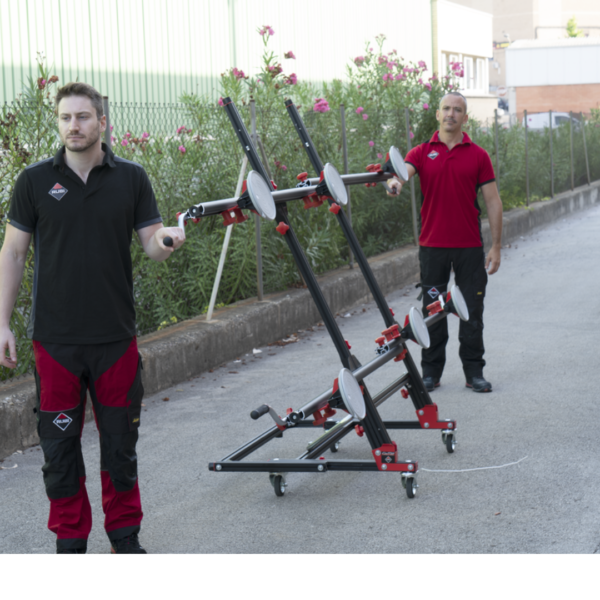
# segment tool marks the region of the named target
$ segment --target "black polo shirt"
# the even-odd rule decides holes
[[[34,236],[34,269],[33,302],[27,335],[34,340],[68,344],[101,344],[133,337],[136,333],[130,245],[133,231],[162,221],[148,176],[139,164],[117,157],[103,144],[104,158],[102,164],[91,170],[86,184],[65,164],[63,147],[51,158],[27,167],[17,179],[8,216],[9,224]]]

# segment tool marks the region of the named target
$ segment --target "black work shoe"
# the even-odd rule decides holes
[[[471,388],[475,392],[481,393],[492,392],[492,384],[484,379],[482,375],[479,377],[473,377],[467,378],[466,387]]]
[[[132,534],[117,540],[111,541],[111,552],[115,554],[148,554],[141,546],[136,532]]]
[[[423,381],[425,388],[428,392],[432,392],[435,388],[440,386],[440,377],[427,376],[423,377]]]

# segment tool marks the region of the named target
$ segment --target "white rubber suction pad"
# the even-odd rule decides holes
[[[430,344],[430,336],[421,311],[414,307],[411,307],[409,311],[409,322],[416,341],[421,348],[429,348]]]
[[[358,382],[350,370],[345,368],[340,371],[338,378],[339,389],[344,403],[350,414],[358,420],[364,420],[366,413],[366,409],[362,391]]]
[[[409,179],[408,171],[402,156],[399,150],[395,146],[391,146],[389,152],[389,156],[394,172],[400,180],[404,183],[408,181]]]
[[[451,299],[453,303],[456,313],[462,321],[469,321],[469,311],[463,296],[458,286],[457,285],[453,285],[450,291]]]
[[[247,178],[247,190],[253,205],[261,217],[270,220],[274,220],[276,215],[276,206],[269,186],[262,176],[255,171],[250,171]]]
[[[343,181],[336,168],[331,163],[327,163],[324,168],[323,172],[325,181],[330,192],[335,202],[341,205],[346,205],[348,201],[347,191]]]

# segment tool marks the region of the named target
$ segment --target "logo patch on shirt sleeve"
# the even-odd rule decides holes
[[[60,413],[54,420],[53,422],[57,427],[63,431],[67,430],[66,429],[70,424],[73,420],[73,419],[63,413]]]
[[[427,156],[431,159],[433,160],[440,154],[436,151],[432,151]]]
[[[68,190],[58,183],[56,183],[48,193],[54,198],[59,201],[64,197],[68,191]]]

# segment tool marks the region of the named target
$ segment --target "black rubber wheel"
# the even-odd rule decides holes
[[[408,477],[407,479],[406,477],[406,490],[407,496],[410,500],[411,499],[415,497],[417,491],[417,487],[416,478],[412,477]]]
[[[276,496],[280,497],[285,494],[285,478],[281,475],[275,475],[272,479],[272,484],[274,488],[275,494]]]
[[[335,442],[330,448],[330,450],[333,454],[334,453],[338,452],[339,448],[339,442]]]
[[[446,447],[448,453],[453,453],[455,449],[456,445],[454,434],[450,433],[446,435],[445,443]]]

